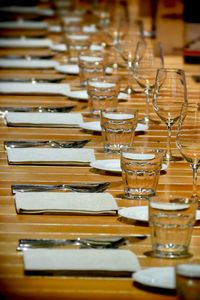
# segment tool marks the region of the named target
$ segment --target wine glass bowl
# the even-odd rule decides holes
[[[162,46],[160,43],[156,43],[149,45],[144,41],[138,41],[135,53],[135,57],[133,71],[133,75],[136,81],[139,85],[144,91],[146,98],[146,110],[143,121],[147,126],[151,123],[159,123],[158,121],[150,118],[150,112],[149,114],[150,106],[150,96],[155,84],[155,80],[158,68],[164,67],[164,59],[163,55]]]
[[[198,198],[197,193],[197,182],[198,170],[200,163],[200,103],[192,104],[185,103],[182,107],[181,114],[178,125],[177,137],[176,140],[177,146],[180,152],[183,157],[190,165],[192,169],[193,173],[193,187],[192,198]],[[200,208],[200,201],[199,206]]]
[[[185,75],[184,71],[180,69],[166,68],[160,68],[157,72],[153,97],[153,107],[156,113],[161,120],[167,127],[168,134],[167,143],[167,147],[166,151],[164,155],[164,160],[168,162],[173,161],[177,161],[182,159],[181,157],[172,155],[171,146],[171,142],[172,128],[175,123],[179,120],[181,114],[181,110],[183,103],[187,103],[187,95]]]
[[[120,55],[122,59],[126,64],[127,65],[128,77],[128,82],[125,91],[128,94],[132,94],[136,93],[132,86],[133,80],[133,71],[135,58],[135,54],[137,43],[143,39],[143,25],[141,22],[137,21],[131,27],[130,31],[125,35],[124,39],[119,42],[117,47]]]

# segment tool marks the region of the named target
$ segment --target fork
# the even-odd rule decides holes
[[[117,248],[123,245],[126,245],[128,242],[133,243],[140,241],[141,241],[147,238],[147,236],[142,234],[131,234],[133,235],[119,236],[114,237],[92,238],[82,238],[78,237],[74,239],[20,239],[17,248],[18,251],[33,248],[47,248],[63,246],[74,245],[80,246],[82,248],[96,248],[94,249],[103,248]]]
[[[20,192],[39,192],[51,190],[70,190],[78,192],[102,192],[106,190],[106,189],[110,184],[110,182],[102,182],[98,183],[80,183],[70,184],[50,185],[45,185],[23,184],[15,184],[11,185],[11,188],[13,193]]]

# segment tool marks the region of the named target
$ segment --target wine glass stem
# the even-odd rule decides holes
[[[172,130],[171,125],[167,125],[167,130],[168,134],[167,139],[167,148],[165,157],[168,162],[172,156],[171,151],[171,136]]]
[[[193,180],[193,195],[191,196],[196,197],[197,197],[197,182],[198,168],[198,164],[194,163],[195,164],[192,164]]]
[[[132,66],[132,61],[128,60],[128,85],[127,89],[131,91],[132,91],[132,70],[133,64]]]
[[[149,119],[149,110],[150,96],[150,90],[149,88],[145,88],[144,93],[145,91],[146,101],[146,112],[144,118],[146,124],[148,125],[150,120]]]

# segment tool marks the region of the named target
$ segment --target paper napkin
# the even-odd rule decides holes
[[[140,266],[137,258],[135,254],[129,250],[115,249],[31,249],[23,252],[24,266],[25,273],[32,274],[30,273],[41,275],[41,274],[54,275],[76,275],[83,276],[81,275],[106,276],[131,276],[132,273],[140,269]]]
[[[89,163],[95,159],[94,149],[85,148],[81,149],[75,148],[64,148],[66,149],[60,148],[33,148],[13,148],[7,149],[7,154],[8,162],[11,164],[44,164],[49,165],[53,164],[62,165],[89,165]]]
[[[34,126],[38,125],[43,126],[47,125],[51,126],[60,127],[72,127],[79,126],[83,121],[83,119],[81,113],[52,113],[44,112],[40,113],[34,112],[7,112],[5,116],[5,118],[7,125],[18,126]]]
[[[19,192],[15,194],[15,199],[16,211],[19,213],[62,213],[93,214],[117,214],[118,208],[116,201],[111,194],[107,193],[85,193],[71,192],[67,193],[57,192],[27,192],[23,193]]]

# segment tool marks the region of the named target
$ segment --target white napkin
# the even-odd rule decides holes
[[[107,193],[86,193],[70,192],[66,193],[58,192],[28,192],[24,193],[18,192],[15,195],[15,199],[16,209],[18,213],[59,213],[98,214],[117,214],[118,208],[116,201],[111,194]]]
[[[51,40],[50,39],[42,38],[33,38],[25,39],[27,38],[22,39],[18,38],[0,38],[0,47],[13,47],[38,48],[45,48],[43,47],[51,48],[53,44]]]
[[[32,126],[37,125],[44,126],[46,125],[56,127],[75,127],[79,126],[79,124],[83,122],[83,119],[81,113],[49,113],[44,112],[40,113],[34,112],[7,112],[4,117],[7,124],[7,125],[24,126]]]
[[[15,21],[4,21],[0,22],[0,28],[3,29],[9,28],[10,29],[47,29],[48,27],[48,23],[41,21],[30,21],[19,20]]]
[[[0,67],[9,68],[35,68],[39,69],[48,68],[55,68],[58,64],[58,62],[53,60],[43,59],[33,59],[29,60],[25,59],[0,59]]]
[[[9,163],[18,164],[16,163],[29,164],[33,163],[40,164],[51,164],[72,165],[89,165],[90,162],[95,159],[94,149],[90,149],[86,148],[82,149],[72,148],[67,148],[63,149],[59,148],[11,148],[7,150],[7,155]]]
[[[62,95],[67,96],[67,94],[70,89],[70,85],[65,83],[35,83],[37,84],[29,83],[19,83],[7,82],[3,82],[5,83],[0,83],[0,93],[11,94],[23,93],[26,94],[39,94],[37,93],[44,94],[51,94]]]
[[[23,252],[23,256],[25,273],[29,274],[33,273],[38,274],[46,274],[51,275],[55,274],[62,275],[87,275],[100,276],[98,275],[107,276],[131,276],[132,273],[140,269],[140,266],[137,258],[135,254],[129,250],[115,249],[30,249]]]
[[[42,15],[49,16],[53,16],[55,13],[53,9],[49,8],[42,8],[35,6],[18,6],[13,5],[9,6],[4,6],[0,8],[0,11],[10,12],[19,13],[25,13],[23,14],[29,13]]]

